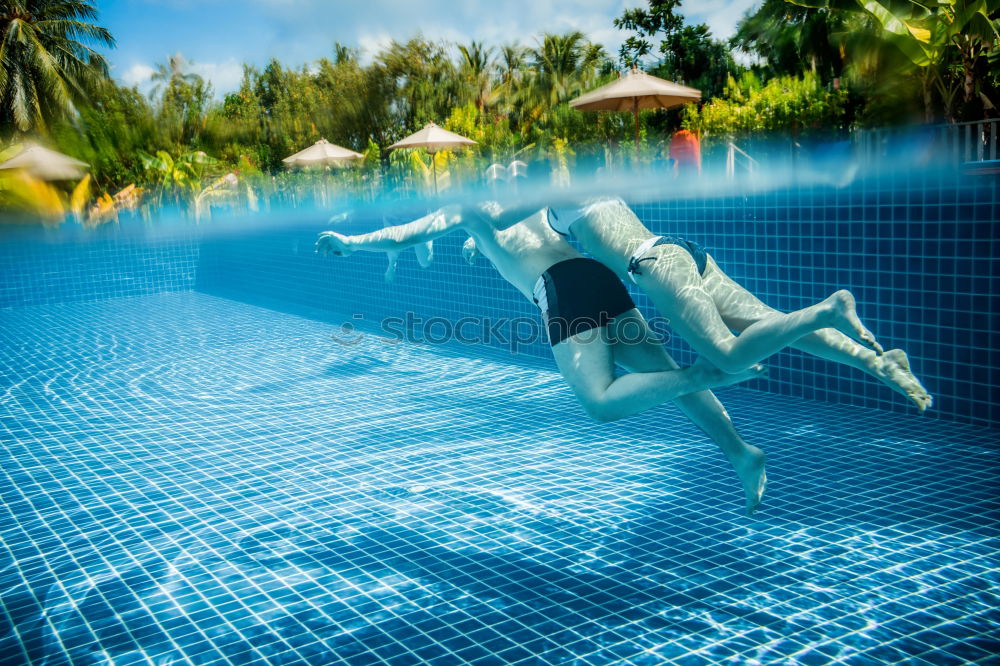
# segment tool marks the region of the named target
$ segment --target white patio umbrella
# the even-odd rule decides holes
[[[22,169],[34,178],[47,181],[57,181],[80,180],[85,174],[85,170],[89,168],[89,164],[58,152],[33,144],[28,144],[23,150],[10,159],[0,164],[0,169]]]
[[[701,96],[700,91],[650,75],[634,67],[629,73],[615,81],[587,93],[569,102],[570,106],[579,110],[592,111],[632,111],[635,122],[636,157],[639,152],[639,109],[664,109],[671,108],[699,100]]]
[[[434,123],[428,123],[425,127],[411,135],[389,146],[390,150],[405,148],[424,148],[431,156],[435,192],[437,192],[436,162],[433,154],[444,149],[448,149],[463,146],[477,145],[477,142],[441,128]]]
[[[282,162],[290,166],[335,165],[340,165],[363,158],[362,154],[356,152],[329,142],[322,138],[309,147],[283,159]]]

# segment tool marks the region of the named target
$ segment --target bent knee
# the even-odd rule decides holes
[[[704,359],[726,374],[734,374],[742,372],[749,368],[752,363],[748,363],[744,360],[729,354],[728,344],[726,350],[714,349],[705,353],[701,354]]]
[[[582,402],[582,406],[589,417],[593,420],[599,423],[608,423],[620,419],[621,415],[617,413],[617,410],[612,409],[608,404],[600,400],[594,400],[592,401],[586,401]]]

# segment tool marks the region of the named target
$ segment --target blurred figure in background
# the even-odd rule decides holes
[[[701,161],[700,138],[694,133],[687,130],[675,132],[670,141],[669,148],[669,156],[673,163],[674,174],[679,176],[692,175],[701,175]]]

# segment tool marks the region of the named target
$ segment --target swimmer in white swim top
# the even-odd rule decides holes
[[[625,279],[629,279],[648,295],[661,315],[669,319],[671,327],[704,358],[726,371],[736,371],[763,360],[786,345],[863,371],[911,400],[921,413],[932,405],[933,399],[911,371],[907,355],[900,348],[884,352],[856,315],[854,297],[846,290],[837,291],[818,306],[838,311],[836,323],[816,327],[816,306],[787,314],[773,309],[728,276],[700,245],[680,238],[655,236],[620,198],[601,198],[582,207],[550,209],[549,223],[558,234],[575,239],[583,249]]]
[[[524,212],[506,213],[490,207],[449,206],[408,224],[350,237],[330,230],[320,235],[316,251],[342,257],[357,251],[397,252],[453,231],[465,231],[506,280],[541,308],[557,366],[588,415],[601,422],[619,419],[672,400],[697,425],[717,443],[736,470],[744,490],[747,514],[751,514],[760,503],[766,482],[764,453],[741,439],[721,404],[708,389],[760,376],[764,369],[755,364],[731,376],[705,362],[681,369],[663,348],[613,272],[593,259],[584,258],[547,225],[544,210],[517,221]],[[630,371],[616,377],[615,365]]]

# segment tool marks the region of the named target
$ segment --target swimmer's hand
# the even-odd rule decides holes
[[[479,253],[475,239],[470,237],[464,244],[462,250],[462,255],[469,265],[473,265],[478,257]]]
[[[329,254],[336,256],[349,256],[354,251],[350,246],[350,241],[348,237],[333,231],[327,231],[321,233],[316,244],[316,252],[325,256]]]

